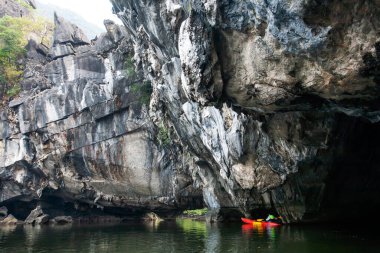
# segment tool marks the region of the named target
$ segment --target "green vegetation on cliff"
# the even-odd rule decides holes
[[[30,10],[34,9],[32,7],[32,6],[25,1],[23,0],[16,0],[17,3],[21,6]]]
[[[22,73],[22,69],[18,63],[18,61],[24,57],[25,50],[24,48],[26,44],[24,42],[23,33],[20,27],[21,22],[19,22],[25,18],[15,18],[7,16],[0,19],[0,78],[1,88],[2,92],[9,92],[12,88],[12,93],[14,93],[14,89],[18,89],[18,84],[21,78]],[[15,94],[8,94],[9,96]]]
[[[125,61],[124,63],[124,67],[125,73],[127,76],[133,83],[131,86],[131,91],[137,98],[137,102],[142,105],[145,104],[145,105],[149,105],[152,92],[152,86],[150,81],[143,81],[138,78],[138,75],[135,70],[135,67],[132,56],[128,56]]]
[[[191,216],[201,216],[205,215],[208,211],[208,209],[207,208],[202,208],[204,209],[187,210],[184,211],[183,214]]]
[[[166,127],[162,121],[161,123],[158,127],[158,129],[157,138],[161,146],[166,146],[170,144],[171,142],[171,138],[169,128],[167,126]]]
[[[133,94],[134,94],[138,97],[138,101],[142,106],[142,104],[149,105],[152,92],[152,87],[150,82],[148,81],[143,81],[145,82],[140,82],[132,84],[131,86],[131,90]]]
[[[7,16],[0,18],[0,97],[5,94],[10,97],[15,95],[21,90],[19,85],[22,78],[25,54],[26,52],[25,47],[30,39],[32,38],[37,41],[48,46],[50,43],[50,39],[52,31],[53,25],[42,18],[38,17],[14,17]]]
[[[132,79],[136,79],[137,74],[136,74],[132,56],[128,56],[130,57],[127,57],[124,63],[124,66],[125,72],[128,77],[128,78]]]

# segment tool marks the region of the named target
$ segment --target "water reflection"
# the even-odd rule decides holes
[[[158,231],[159,226],[161,222],[164,222],[161,220],[147,220],[143,222],[145,228],[150,232],[154,232]]]
[[[222,236],[220,232],[220,228],[219,228],[215,225],[213,226],[209,225],[208,228],[208,235],[205,239],[205,252],[209,253],[220,252],[221,250],[220,245],[221,247]]]
[[[110,252],[114,253],[125,252],[142,253],[179,252],[183,253],[192,252],[203,252],[207,253],[222,252],[264,252],[269,253],[280,252],[284,253],[293,252],[322,252],[327,253],[332,252],[336,253],[363,252],[376,252],[378,245],[376,236],[369,236],[365,234],[359,234],[355,231],[341,231],[337,233],[337,229],[292,227],[288,226],[273,227],[262,224],[258,226],[252,225],[230,224],[224,225],[208,224],[199,221],[179,220],[175,222],[147,223],[141,224],[128,224],[116,226],[73,226],[0,228],[0,252],[4,253],[31,252],[45,253],[50,252],[61,253],[78,252],[103,253]]]
[[[189,219],[178,219],[177,221],[176,219],[176,224],[181,228],[185,234],[195,234],[199,235],[206,236],[207,232],[207,223],[206,223],[202,221],[196,221]]]
[[[268,239],[274,240],[276,239],[276,235],[278,232],[280,227],[279,225],[275,225],[268,223],[256,222],[252,224],[243,224],[242,227],[242,232],[244,235],[249,237],[254,236],[258,236],[260,237],[267,236]]]

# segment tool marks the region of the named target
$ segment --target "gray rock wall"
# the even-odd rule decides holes
[[[78,27],[56,16],[55,44],[49,49],[30,41],[22,95],[9,103],[9,107],[0,109],[0,206],[4,206],[19,219],[28,217],[25,210],[32,210],[39,204],[45,213],[54,216],[108,212],[131,215],[151,210],[166,213],[206,205],[210,210],[210,219],[226,219],[232,217],[264,215],[271,213],[281,215],[286,222],[301,222],[362,217],[363,213],[374,216],[380,208],[378,179],[380,175],[380,122],[379,83],[380,42],[378,32],[380,20],[378,1],[307,1],[143,0],[112,0],[114,10],[126,27],[120,28],[109,21],[104,22],[108,32],[94,41],[88,41]]]
[[[21,212],[11,208],[17,205],[33,209],[33,205],[24,203],[40,203],[45,212],[60,215],[71,215],[85,208],[84,214],[96,213],[100,210],[127,214],[152,210],[160,212],[175,212],[188,206],[202,206],[200,192],[192,188],[192,178],[182,169],[185,165],[181,159],[172,154],[183,152],[175,145],[165,148],[159,145],[156,136],[158,131],[150,119],[147,106],[139,97],[140,87],[144,85],[143,78],[134,71],[134,66],[126,66],[126,62],[133,56],[133,47],[124,28],[117,26],[111,21],[106,21],[107,33],[102,35],[90,45],[85,39],[79,28],[56,16],[55,42],[50,50],[42,52],[36,43],[29,42],[28,64],[23,84],[24,90],[20,97],[10,102],[9,107],[1,110],[0,167],[0,202],[10,208],[10,212],[23,219]],[[34,83],[37,77],[41,79],[42,83]],[[70,209],[72,213],[63,213],[65,209]],[[55,202],[64,204],[54,206]]]
[[[164,114],[175,129],[181,142],[190,152],[197,167],[191,168],[193,179],[203,190],[204,201],[208,207],[226,216],[228,212],[235,209],[246,215],[272,212],[281,215],[288,222],[335,219],[378,210],[380,204],[376,196],[380,191],[375,181],[380,172],[377,168],[379,163],[379,111],[378,54],[379,40],[377,28],[380,22],[379,5],[376,1],[225,1],[221,0],[167,1],[142,1],[123,0],[113,1],[114,9],[132,35],[137,65],[152,82],[153,90],[150,112],[154,121],[159,121]]]

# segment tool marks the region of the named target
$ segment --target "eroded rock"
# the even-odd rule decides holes
[[[12,214],[8,214],[10,215],[7,215],[4,219],[0,220],[0,225],[5,226],[13,226],[19,224],[19,222]]]
[[[34,210],[32,210],[28,217],[25,219],[24,223],[28,225],[41,225],[46,224],[48,223],[50,218],[49,215],[45,214],[42,209],[41,206],[37,206]]]
[[[59,17],[56,12],[54,15],[54,21],[55,25],[54,36],[53,44],[56,45],[70,43],[74,45],[85,45],[90,44],[90,42],[82,30],[77,26],[65,20],[61,17]]]
[[[52,218],[52,222],[56,224],[61,225],[69,224],[73,222],[73,218],[70,216],[58,216],[53,219]]]
[[[37,42],[29,42],[28,63],[24,85],[25,90],[17,100],[11,101],[8,108],[0,113],[1,134],[0,145],[0,177],[2,181],[1,201],[11,205],[19,200],[32,203],[37,202],[43,204],[44,214],[33,214],[26,223],[45,223],[48,217],[69,216],[79,212],[79,216],[113,214],[136,215],[148,211],[158,211],[164,213],[176,212],[177,207],[184,208],[189,205],[197,207],[202,205],[202,193],[192,186],[192,178],[183,168],[182,160],[173,154],[182,151],[177,142],[163,147],[156,140],[158,133],[157,128],[150,119],[147,106],[151,94],[149,81],[144,80],[142,73],[135,71],[133,56],[134,49],[126,29],[117,25],[110,21],[105,22],[107,33],[102,34],[90,46],[82,35],[80,29],[56,16],[55,44],[47,51],[41,51]]]
[[[152,212],[145,214],[142,219],[146,221],[150,221],[159,222],[163,220],[156,214],[157,213]]]
[[[380,21],[379,16],[379,4],[372,1],[326,1],[322,3],[310,1],[212,1],[206,0],[184,1],[124,1],[112,1],[116,12],[131,33],[138,65],[152,84],[153,92],[150,110],[153,120],[158,121],[164,114],[193,158],[194,166],[188,167],[195,184],[202,188],[204,201],[209,208],[213,209],[210,220],[220,220],[229,215],[225,210],[236,210],[248,215],[256,210],[267,212],[275,210],[289,222],[337,218],[333,210],[343,213],[361,198],[357,195],[346,195],[342,193],[360,190],[380,206],[375,196],[380,190],[371,178],[379,176],[379,171],[371,169],[361,173],[361,161],[368,161],[375,166],[380,161],[368,157],[369,153],[380,154],[376,139],[371,141],[371,147],[354,158],[349,155],[358,149],[359,140],[367,140],[367,135],[378,136],[379,111],[376,60],[377,27]],[[337,196],[335,181],[347,179],[356,181],[342,187]],[[359,175],[362,180],[370,180],[373,189],[354,180]],[[370,212],[374,208],[363,203],[360,208]],[[347,163],[348,159],[359,163]],[[355,210],[346,216],[354,215]],[[151,17],[163,17],[159,20]],[[334,202],[335,197],[341,200]]]

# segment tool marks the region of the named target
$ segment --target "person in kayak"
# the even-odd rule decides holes
[[[266,219],[267,222],[272,222],[276,223],[281,224],[283,223],[282,218],[283,217],[276,217],[273,215],[269,214],[267,218]]]

